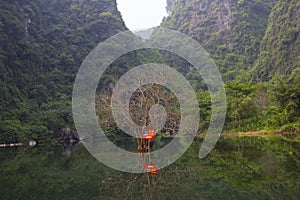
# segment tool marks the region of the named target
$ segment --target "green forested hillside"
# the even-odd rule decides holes
[[[1,140],[10,141],[27,138],[37,137],[41,134],[51,134],[58,135],[61,128],[72,124],[71,103],[72,86],[77,70],[85,56],[100,42],[126,28],[116,8],[116,2],[112,0],[91,1],[87,0],[17,0],[13,1],[7,0],[1,0],[0,5],[0,101],[0,124]]]
[[[169,2],[169,9],[170,16],[165,19],[162,26],[180,31],[189,35],[201,43],[206,50],[210,52],[221,72],[225,80],[233,80],[239,78],[245,78],[245,71],[251,69],[259,53],[260,44],[266,30],[269,13],[277,0],[268,0],[264,1],[256,0],[207,0],[174,0]]]
[[[258,0],[181,0],[168,0],[168,17],[164,19],[162,26],[176,30],[189,35],[201,43],[215,61],[223,77],[227,94],[227,116],[225,126],[225,131],[255,131],[263,129],[290,131],[300,130],[300,99],[299,64],[300,46],[299,42],[300,22],[299,1],[273,0],[262,1]],[[207,91],[199,91],[199,97],[205,101],[209,97]],[[202,112],[206,113],[209,108],[209,104],[203,104]]]
[[[266,81],[271,80],[274,76],[290,75],[295,68],[299,67],[300,45],[299,41],[300,23],[300,3],[296,0],[289,1],[285,0],[269,0],[265,1],[255,0],[227,0],[223,1],[215,0],[169,0],[167,8],[169,15],[163,22],[162,26],[180,31],[189,35],[200,42],[211,54],[223,75],[224,80],[251,79],[255,81]]]
[[[300,67],[300,2],[297,0],[285,1],[287,0],[279,0],[273,9],[269,17],[268,24],[266,31],[261,44],[260,52],[259,57],[255,64],[253,72],[253,79],[256,81],[266,81],[270,80],[276,76],[283,78],[286,78],[286,76],[291,74],[293,70]]]
[[[300,191],[300,0],[165,0],[169,16],[163,19],[161,26],[182,32],[198,41],[214,60],[222,76],[226,93],[227,111],[222,134],[216,143],[219,118],[218,114],[222,114],[224,96],[217,92],[210,94],[203,78],[189,62],[175,53],[149,48],[129,52],[114,60],[101,77],[96,90],[95,102],[80,101],[77,108],[82,106],[84,111],[92,109],[96,113],[99,124],[116,148],[100,136],[90,128],[90,115],[83,112],[80,124],[86,128],[80,134],[80,138],[72,137],[77,128],[73,125],[72,106],[72,95],[73,85],[78,69],[90,51],[100,42],[127,29],[117,8],[115,0],[0,0],[0,200],[47,199],[78,200],[93,199],[209,199],[218,200],[237,199],[241,200],[256,199],[299,199]],[[181,73],[192,86],[199,104],[199,128],[194,139],[189,129],[195,128],[194,123],[184,130],[180,125],[182,118],[192,123],[195,118],[189,116],[190,110],[189,104],[194,102],[183,90],[182,84],[164,71],[158,83],[143,84],[144,77],[135,74],[141,81],[126,103],[130,115],[124,115],[125,128],[133,125],[126,120],[130,118],[136,125],[144,127],[150,124],[152,116],[164,123],[153,141],[130,137],[119,128],[112,111],[112,94],[122,76],[134,67],[151,63],[161,63],[169,66]],[[128,160],[123,168],[109,169],[118,164],[122,155],[115,149],[139,154],[133,157],[123,154]],[[178,45],[178,41],[188,41],[175,37],[167,37],[168,46]],[[212,99],[216,99],[216,119],[211,119]],[[134,163],[141,174],[126,172]],[[162,84],[180,88],[180,99],[175,92]],[[37,143],[37,148],[29,148],[28,141],[34,139]],[[210,150],[209,156],[199,158],[201,150]],[[119,53],[119,44],[105,45]],[[190,137],[194,140],[186,152],[181,155],[189,143]],[[114,110],[120,118],[123,111],[118,107]],[[175,162],[169,156],[174,153],[180,158]],[[152,38],[164,39],[155,34],[158,29],[154,28]],[[118,40],[120,44],[122,51],[127,47]],[[206,134],[211,121],[211,134]],[[195,52],[185,52],[194,58]],[[161,160],[169,165],[164,169]],[[122,86],[131,82],[124,79]],[[140,37],[146,38],[147,34],[140,33]],[[202,66],[206,66],[208,60],[205,59]],[[100,57],[98,61],[108,61]],[[161,105],[152,109],[155,104]],[[96,148],[85,148],[91,145]]]
[[[179,31],[189,35],[201,43],[215,61],[226,83],[228,109],[225,127],[225,131],[250,131],[266,129],[279,130],[300,130],[300,121],[299,36],[299,2],[295,0],[289,2],[285,0],[223,0],[168,0],[167,8],[169,16],[164,19],[161,26]],[[2,0],[0,4],[0,124],[1,140],[6,142],[39,137],[44,134],[58,137],[63,127],[72,126],[71,101],[72,85],[78,68],[85,57],[99,42],[117,33],[126,29],[120,14],[117,10],[115,0],[55,0],[51,1],[41,0],[18,0],[14,1]],[[205,129],[209,123],[210,109],[210,99],[203,80],[187,62],[175,55],[160,51],[145,50],[140,52],[132,52],[113,63],[112,68],[103,76],[100,87],[110,83],[115,83],[121,75],[136,65],[154,62],[166,63],[186,76],[196,90],[201,106],[201,131]],[[109,102],[111,91],[107,90],[103,97],[96,106],[99,112],[110,112],[109,108],[103,111],[103,101]]]

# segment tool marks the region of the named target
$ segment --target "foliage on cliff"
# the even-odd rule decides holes
[[[266,81],[271,80],[275,76],[282,78],[287,78],[285,77],[293,73],[291,72],[300,66],[300,2],[296,0],[289,1],[283,0],[279,0],[269,16],[268,25],[264,36],[261,45],[259,57],[255,64],[253,72],[253,77],[254,81]]]
[[[276,0],[266,0],[268,1],[252,0],[247,1],[241,0],[217,0],[213,1],[209,0],[176,0],[172,2],[172,7],[169,6],[169,10],[170,16],[165,19],[162,26],[180,31],[191,36],[202,44],[207,51],[209,52],[223,74],[225,80],[234,80],[238,78],[244,79],[247,71],[252,67],[259,54],[260,44],[266,29],[270,12]]]
[[[116,2],[111,0],[92,1],[86,0],[33,0],[18,0],[14,1],[4,0],[0,2],[0,110],[0,126],[1,138],[7,141],[13,141],[17,138],[38,137],[42,133],[48,134],[53,132],[57,135],[63,126],[72,125],[71,102],[72,85],[78,68],[86,55],[100,42],[112,35],[126,29],[124,24],[116,7]]]
[[[226,83],[226,87],[228,107],[225,130],[238,131],[257,130],[265,128],[277,129],[292,130],[300,130],[299,102],[300,96],[299,87],[300,45],[299,41],[300,23],[300,3],[296,0],[289,1],[285,0],[269,0],[265,1],[257,0],[186,0],[169,0],[167,8],[169,16],[163,20],[162,26],[176,30],[191,36],[199,42],[208,51],[218,67]],[[199,91],[201,99],[209,94],[205,91]],[[204,108],[209,109],[209,103]]]

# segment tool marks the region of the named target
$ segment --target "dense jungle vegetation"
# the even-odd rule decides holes
[[[161,26],[179,31],[189,35],[198,41],[208,51],[218,67],[223,77],[227,94],[228,109],[224,132],[257,131],[268,131],[291,135],[299,135],[300,127],[300,61],[299,34],[300,30],[299,1],[273,0],[264,1],[256,0],[247,1],[239,0],[214,1],[204,0],[180,0],[176,1],[168,0],[168,6],[169,16],[164,19]],[[119,32],[127,30],[118,11],[114,0],[66,0],[54,1],[37,0],[31,1],[25,0],[2,0],[0,4],[0,33],[1,37],[0,48],[0,142],[7,142],[23,141],[30,139],[54,138],[60,136],[66,126],[75,129],[72,118],[71,103],[72,87],[77,70],[85,57],[98,43]],[[172,54],[157,51],[132,52],[115,62],[103,80],[103,85],[113,83],[130,68],[142,63],[157,62],[166,63],[180,71],[191,83],[196,91],[199,99],[201,116],[201,126],[199,132],[204,132],[209,123],[210,111],[210,98],[202,79],[188,63]],[[109,98],[109,91],[102,91],[104,101]],[[99,113],[107,112],[98,105]],[[116,132],[114,125],[109,125]]]
[[[169,52],[155,49],[146,49],[129,52],[113,62],[102,77],[98,85],[94,107],[101,127],[106,131],[106,135],[120,148],[133,152],[137,152],[137,143],[135,138],[130,138],[119,129],[112,116],[111,103],[112,90],[119,79],[128,71],[138,65],[149,63],[163,63],[177,70],[191,83],[199,102],[200,118],[199,134],[185,153],[175,162],[165,168],[161,169],[153,176],[146,173],[134,174],[117,171],[106,166],[93,157],[84,145],[85,140],[65,141],[61,136],[69,131],[76,132],[72,114],[72,91],[76,74],[84,59],[97,44],[116,34],[127,30],[116,5],[116,0],[0,0],[0,144],[22,142],[25,146],[0,148],[0,199],[68,199],[72,200],[93,199],[213,199],[237,199],[241,200],[258,199],[300,199],[300,58],[300,0],[167,0],[168,17],[164,18],[160,26],[178,31],[191,37],[201,44],[213,59],[223,78],[227,97],[227,113],[222,135],[213,149],[205,158],[199,159],[198,154],[205,134],[210,122],[211,108],[211,97],[203,79],[191,64],[179,56]],[[133,93],[129,103],[132,120],[140,126],[149,123],[149,108],[158,102],[165,108],[167,119],[164,128],[157,134],[150,151],[157,150],[169,143],[179,128],[180,112],[178,100],[175,94],[167,88],[156,84],[147,84],[140,87]],[[32,138],[38,142],[36,148],[29,148],[27,144]],[[151,162],[149,153],[141,153],[136,156],[146,156]]]

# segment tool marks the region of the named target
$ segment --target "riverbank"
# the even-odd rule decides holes
[[[221,134],[220,137],[260,137],[266,137],[264,138],[271,137],[277,137],[275,136],[283,137],[296,140],[300,142],[300,131],[289,132],[285,131],[277,130],[276,131],[272,130],[260,130],[262,131],[257,131],[239,132],[226,132]],[[196,135],[196,138],[203,139],[205,136],[206,135],[202,133]]]

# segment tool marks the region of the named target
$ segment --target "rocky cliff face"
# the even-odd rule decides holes
[[[262,39],[265,33],[268,21],[268,17],[272,8],[275,4],[276,0],[268,0],[264,1],[256,0],[249,0],[247,1],[241,0],[169,0],[168,12],[170,13],[169,17],[163,22],[163,26],[169,28],[177,30],[189,35],[203,44],[206,49],[210,52],[220,69],[225,74],[227,73],[229,80],[238,73],[235,72],[242,70],[249,70],[253,65],[259,53],[260,45]]]
[[[253,71],[254,79],[256,81],[266,81],[271,79],[275,76],[290,75],[295,68],[300,68],[300,1],[296,0],[286,1],[288,0],[279,0],[275,7],[273,9],[270,15],[267,28],[261,44],[261,47],[259,57],[255,64],[255,67]]]
[[[171,18],[173,17],[177,19],[178,21],[173,20],[174,24],[166,22],[165,25],[166,26],[178,25],[185,33],[189,33],[195,35],[197,34],[193,32],[196,32],[199,34],[204,33],[200,31],[202,30],[204,31],[208,24],[210,25],[210,30],[215,33],[223,30],[230,29],[230,22],[233,16],[232,15],[231,7],[228,0],[218,1],[219,0],[213,1],[208,1],[186,0],[188,1],[172,0],[174,1],[169,0],[168,3],[167,10]],[[206,43],[208,38],[202,36],[201,40]]]
[[[167,4],[166,9],[169,16],[170,16],[175,8],[177,0],[167,0]]]

